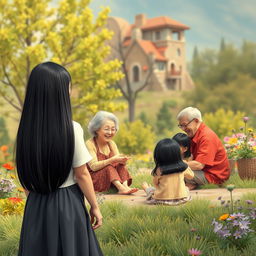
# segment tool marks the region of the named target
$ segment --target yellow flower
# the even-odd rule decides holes
[[[231,137],[228,142],[228,144],[232,145],[237,144],[238,140],[239,139],[235,137]]]
[[[20,186],[17,190],[20,192],[24,192],[25,190],[21,187]]]
[[[227,219],[229,216],[229,214],[225,214],[221,216],[220,215],[219,220],[223,220],[223,221]]]
[[[253,131],[252,127],[251,129],[250,127],[248,130],[249,133],[252,133]]]
[[[10,174],[10,177],[13,179],[17,178],[16,177],[14,174]]]

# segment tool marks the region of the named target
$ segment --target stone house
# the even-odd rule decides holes
[[[125,67],[131,84],[134,89],[142,86],[149,73],[152,73],[145,89],[162,91],[171,90],[188,90],[194,88],[194,84],[187,70],[186,63],[185,32],[189,27],[166,16],[157,17],[149,19],[144,14],[135,15],[135,24],[130,24],[122,18],[112,17],[108,17],[107,26],[110,30],[114,31],[114,35],[110,43],[112,48],[112,55],[124,61]],[[118,54],[114,54],[113,48],[119,49]],[[120,82],[125,84],[125,79]]]

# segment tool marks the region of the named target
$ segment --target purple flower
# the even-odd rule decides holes
[[[221,205],[225,204],[225,200],[221,200]]]
[[[245,123],[249,121],[249,117],[245,116],[244,118],[243,116],[243,120]]]
[[[223,225],[217,222],[215,222],[214,225],[214,232],[217,233],[222,229]]]
[[[236,213],[232,214],[233,217],[238,218],[244,218],[245,216],[245,214],[238,212],[240,213]]]
[[[253,201],[251,200],[246,200],[246,203],[249,205],[253,204]]]
[[[256,219],[256,211],[254,210],[249,213],[250,217],[254,220]]]
[[[249,224],[251,224],[249,221],[243,220],[241,222],[240,220],[239,227],[243,230],[248,230],[249,228]]]
[[[188,250],[188,254],[194,256],[198,256],[202,254],[203,253],[199,250],[195,248],[192,248]]]
[[[233,236],[235,237],[235,239],[242,238],[242,232],[238,230],[236,231],[235,232]]]

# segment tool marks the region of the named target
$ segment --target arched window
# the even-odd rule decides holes
[[[175,64],[173,63],[171,63],[171,73],[175,73]]]
[[[133,82],[139,82],[139,67],[138,66],[134,66],[133,69]]]

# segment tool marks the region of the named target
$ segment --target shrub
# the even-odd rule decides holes
[[[160,133],[162,134],[163,133],[165,129],[169,129],[169,130],[173,128],[174,124],[173,123],[172,116],[170,112],[169,102],[164,102],[163,103],[158,113],[157,112],[156,130]]]
[[[230,110],[227,111],[223,109],[218,109],[216,112],[212,113],[206,113],[203,118],[204,122],[221,138],[224,138],[225,136],[229,136],[232,134],[232,130],[239,130],[239,128],[243,126],[243,123],[242,118],[245,114],[239,111],[237,112],[236,113]]]
[[[141,154],[145,153],[149,150],[152,151],[154,146],[155,140],[155,135],[153,132],[151,127],[147,125],[143,124],[143,122],[139,120],[131,123],[124,123],[120,125],[120,129],[117,135],[116,136],[115,140],[120,152],[127,154]]]

